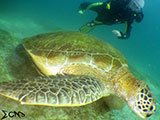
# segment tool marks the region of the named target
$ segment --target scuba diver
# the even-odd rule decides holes
[[[120,39],[124,39],[129,38],[132,27],[134,20],[139,23],[141,22],[144,16],[142,10],[142,9],[144,5],[144,0],[107,0],[107,2],[99,2],[91,3],[85,2],[80,5],[78,13],[82,14],[87,10],[91,10],[96,12],[97,13],[97,17],[95,19],[88,23],[82,26],[79,30],[82,32],[87,33],[94,29],[95,26],[100,25],[106,25],[123,24],[123,22],[126,26],[125,31],[124,33],[118,30],[113,30],[112,32]]]

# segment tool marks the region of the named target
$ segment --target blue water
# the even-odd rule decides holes
[[[96,13],[89,11],[87,11],[82,15],[77,12],[80,3],[85,2],[104,1],[106,0],[0,0],[0,21],[1,27],[12,31],[19,36],[24,37],[46,32],[51,31],[56,29],[69,30],[78,30],[80,26],[90,21],[96,17]],[[127,59],[129,63],[135,67],[141,72],[151,77],[150,81],[154,81],[154,83],[160,88],[160,12],[160,0],[145,0],[145,6],[143,10],[144,14],[144,20],[140,23],[134,23],[130,38],[126,40],[120,40],[115,37],[111,32],[113,29],[117,29],[124,30],[124,25],[103,26],[99,26],[94,29],[90,34],[98,37],[110,43],[122,52]],[[155,95],[160,95],[159,92]],[[160,91],[158,88],[157,91]],[[4,24],[6,24],[6,28]]]
[[[136,63],[138,63],[138,66],[141,66],[143,71],[148,73],[152,76],[155,81],[159,82],[158,77],[159,79],[160,73],[160,63],[159,65],[160,57],[160,35],[159,37],[160,31],[160,24],[159,20],[160,16],[159,12],[160,10],[159,6],[160,2],[159,0],[153,2],[151,1],[146,1],[144,9],[143,8],[144,14],[144,19],[140,24],[134,23],[132,32],[131,33],[131,37],[127,40],[122,41],[117,39],[112,33],[112,29],[119,28],[123,30],[123,25],[103,26],[99,26],[94,30],[90,33],[96,36],[108,41],[121,51],[136,67]],[[26,19],[31,19],[37,23],[43,25],[52,31],[52,26],[54,27],[56,26],[63,29],[68,30],[77,30],[82,25],[96,17],[96,13],[89,11],[82,15],[78,14],[77,11],[79,4],[87,0],[0,0],[0,17],[3,16],[10,17],[10,19],[17,19],[21,22]],[[25,23],[23,27],[27,29],[29,23]],[[92,0],[88,0],[88,2],[94,1]],[[103,0],[98,0],[101,1]]]

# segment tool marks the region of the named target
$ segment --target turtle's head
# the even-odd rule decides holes
[[[135,90],[136,94],[135,93],[134,97],[131,97],[134,99],[130,99],[128,102],[128,104],[135,113],[140,117],[144,119],[148,118],[149,117],[154,113],[155,113],[156,108],[155,101],[155,100],[149,88],[145,83],[141,81],[142,82],[138,82],[137,85],[137,90]]]

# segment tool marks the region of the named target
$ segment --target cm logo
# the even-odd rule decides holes
[[[1,119],[2,120],[9,117],[10,118],[18,117],[19,118],[25,117],[25,114],[24,113],[20,111],[16,112],[17,111],[12,111],[8,112],[4,110],[2,110],[2,111],[4,115]]]

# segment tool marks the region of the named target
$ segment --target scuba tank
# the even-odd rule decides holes
[[[143,7],[144,7],[144,2],[145,4],[144,0],[130,0],[129,4],[128,5],[128,6],[131,10],[136,12],[140,12]]]

